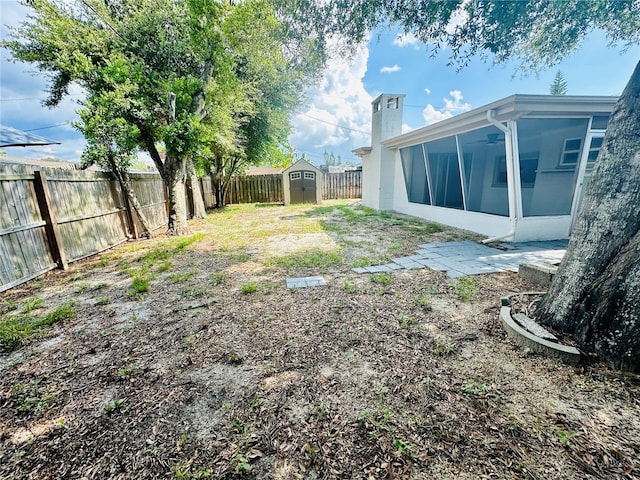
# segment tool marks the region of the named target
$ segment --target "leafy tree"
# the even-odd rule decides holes
[[[551,85],[549,90],[551,95],[566,95],[568,88],[567,83],[561,71],[558,70]]]
[[[582,207],[575,224],[566,254],[539,311],[540,320],[573,334],[583,348],[594,351],[620,368],[640,372],[640,218],[640,117],[640,64],[636,68],[611,117],[601,150],[586,190]],[[632,45],[640,43],[640,10],[635,0],[596,0],[585,2],[538,0],[508,2],[471,0],[428,2],[399,2],[335,0],[330,4],[338,21],[334,28],[350,39],[363,39],[371,28],[389,21],[412,33],[436,51],[446,46],[450,49],[452,63],[462,67],[476,54],[499,63],[513,57],[521,58],[523,71],[537,70],[554,64],[577,47],[591,30],[602,29],[612,44]]]
[[[123,120],[130,127],[136,145],[148,151],[169,192],[169,233],[180,234],[188,230],[185,199],[185,183],[188,178],[192,190],[200,189],[195,178],[195,163],[212,156],[233,159],[231,164],[256,157],[264,146],[279,137],[269,131],[276,124],[287,125],[288,110],[295,102],[288,101],[271,82],[290,75],[298,89],[287,92],[299,95],[301,82],[310,79],[322,64],[324,39],[321,33],[304,34],[305,24],[301,20],[306,13],[296,4],[250,0],[237,4],[208,0],[32,0],[27,3],[34,9],[31,18],[12,33],[12,40],[1,44],[12,52],[15,59],[34,63],[51,77],[48,106],[56,106],[66,94],[71,82],[79,83],[106,110],[109,121]],[[236,105],[224,96],[236,92]],[[204,205],[196,205],[196,211],[203,215]],[[278,55],[277,49],[288,52],[290,56]],[[228,172],[230,168],[220,167],[218,172]],[[276,129],[281,137],[284,130],[280,126]],[[164,157],[160,155],[160,147],[165,149]],[[201,197],[194,192],[195,201]]]
[[[96,96],[91,96],[84,103],[84,108],[78,111],[81,119],[76,125],[88,141],[88,145],[81,157],[81,164],[82,168],[97,164],[110,170],[115,176],[125,195],[125,200],[133,209],[136,213],[142,226],[141,237],[151,237],[151,227],[133,189],[129,174],[129,170],[137,159],[134,153],[136,149],[137,129],[129,125],[121,118],[109,119],[109,108],[105,108]]]

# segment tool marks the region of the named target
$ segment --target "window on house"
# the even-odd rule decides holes
[[[380,111],[381,109],[381,105],[379,101],[373,103],[373,111],[374,113]]]
[[[534,188],[538,163],[538,158],[537,154],[521,154],[519,162],[520,166],[520,180],[522,188]],[[501,156],[496,159],[494,169],[494,177],[492,185],[494,187],[507,187],[507,175],[506,156]]]
[[[588,157],[587,162],[587,167],[586,165],[587,170],[591,170],[597,158],[603,142],[603,137],[592,137],[589,149]]]
[[[392,97],[387,99],[387,109],[396,109],[399,107],[398,102],[398,97]]]
[[[609,115],[604,115],[600,116],[594,116],[592,119],[591,129],[598,130],[606,130],[610,117]]]
[[[401,158],[408,200],[409,202],[430,205],[430,197],[423,150],[422,145],[415,145],[413,146],[400,149]]]
[[[581,148],[582,144],[582,138],[569,138],[564,140],[563,149],[561,153],[560,160],[560,166],[575,166],[577,163],[580,157]]]
[[[461,180],[458,159],[456,139],[454,135],[442,139],[426,143],[425,146],[425,151],[431,184],[432,197],[432,205],[450,208],[460,209],[464,209]]]
[[[505,144],[504,133],[495,126],[490,126],[458,135],[458,141],[463,157],[463,187],[465,191],[466,210],[471,211],[504,216],[508,216],[508,194],[505,183],[501,185],[494,185],[498,179],[503,179],[506,183]]]
[[[517,120],[518,146],[521,161],[522,201],[522,212],[525,217],[536,216],[570,215],[575,188],[576,174],[589,123],[589,118],[555,118],[522,118]]]

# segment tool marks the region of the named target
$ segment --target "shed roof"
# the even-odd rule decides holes
[[[399,148],[477,129],[491,124],[487,119],[487,111],[493,110],[495,118],[499,121],[513,120],[525,116],[568,116],[603,114],[610,114],[618,100],[618,96],[571,96],[531,95],[515,94],[475,109],[386,140],[381,143],[388,148]]]

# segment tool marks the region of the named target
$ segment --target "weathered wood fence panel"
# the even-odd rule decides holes
[[[324,173],[324,182],[323,197],[324,199],[355,198],[361,198],[362,187],[361,183],[362,173],[361,171],[345,171],[347,172],[335,173]]]
[[[206,208],[213,208],[215,205],[215,200],[213,192],[212,181],[210,176],[200,178],[200,184],[203,196],[204,203]]]
[[[132,236],[130,218],[139,223],[138,216],[127,210],[127,203],[118,183],[112,175],[106,172],[84,171],[62,168],[42,168],[24,165],[0,165],[0,292],[25,282],[58,266],[66,268],[68,262],[73,262],[115,246]],[[167,214],[164,185],[158,174],[132,173],[132,185],[147,218],[154,229],[167,225]]]
[[[167,225],[167,206],[164,183],[158,173],[130,173],[132,187],[141,206],[142,211],[153,230]],[[140,230],[141,226],[140,222],[136,215],[133,215],[137,230]]]
[[[284,199],[282,175],[273,174],[271,175],[259,175],[237,176],[232,178],[227,199],[229,203],[282,203]],[[337,173],[324,173],[323,199],[352,198],[361,198],[362,186],[362,171],[349,171]]]
[[[45,223],[40,214],[34,184],[33,169],[27,166],[16,165],[9,167],[0,167],[0,292],[29,280],[56,267],[56,263],[49,252],[47,237],[45,231]]]
[[[283,187],[282,182],[282,175],[258,175],[236,176],[231,179],[229,187],[229,203],[280,203],[284,201]]]
[[[46,168],[42,170],[46,173],[51,201],[54,206],[62,247],[70,263],[108,249],[126,240],[128,233],[126,211],[117,181],[109,174],[102,172],[82,171]]]

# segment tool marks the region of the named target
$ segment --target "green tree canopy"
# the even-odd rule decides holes
[[[34,9],[28,21],[12,32],[13,40],[3,43],[17,59],[36,64],[40,70],[50,74],[51,80],[47,105],[55,107],[66,94],[72,81],[84,87],[90,97],[84,109],[100,111],[99,117],[109,122],[122,120],[130,127],[135,145],[148,151],[168,188],[170,200],[169,231],[179,234],[186,229],[186,210],[184,202],[184,184],[191,160],[206,158],[213,154],[254,161],[287,139],[289,114],[301,99],[302,85],[315,79],[324,61],[324,39],[321,31],[313,33],[301,19],[304,13],[300,5],[264,0],[249,0],[235,4],[210,0],[34,0],[27,3]],[[88,135],[96,129],[87,127],[82,130]],[[165,147],[165,155],[160,155],[159,146]]]
[[[561,71],[558,70],[550,87],[549,91],[551,95],[566,95],[568,90],[568,86],[566,81]]]

